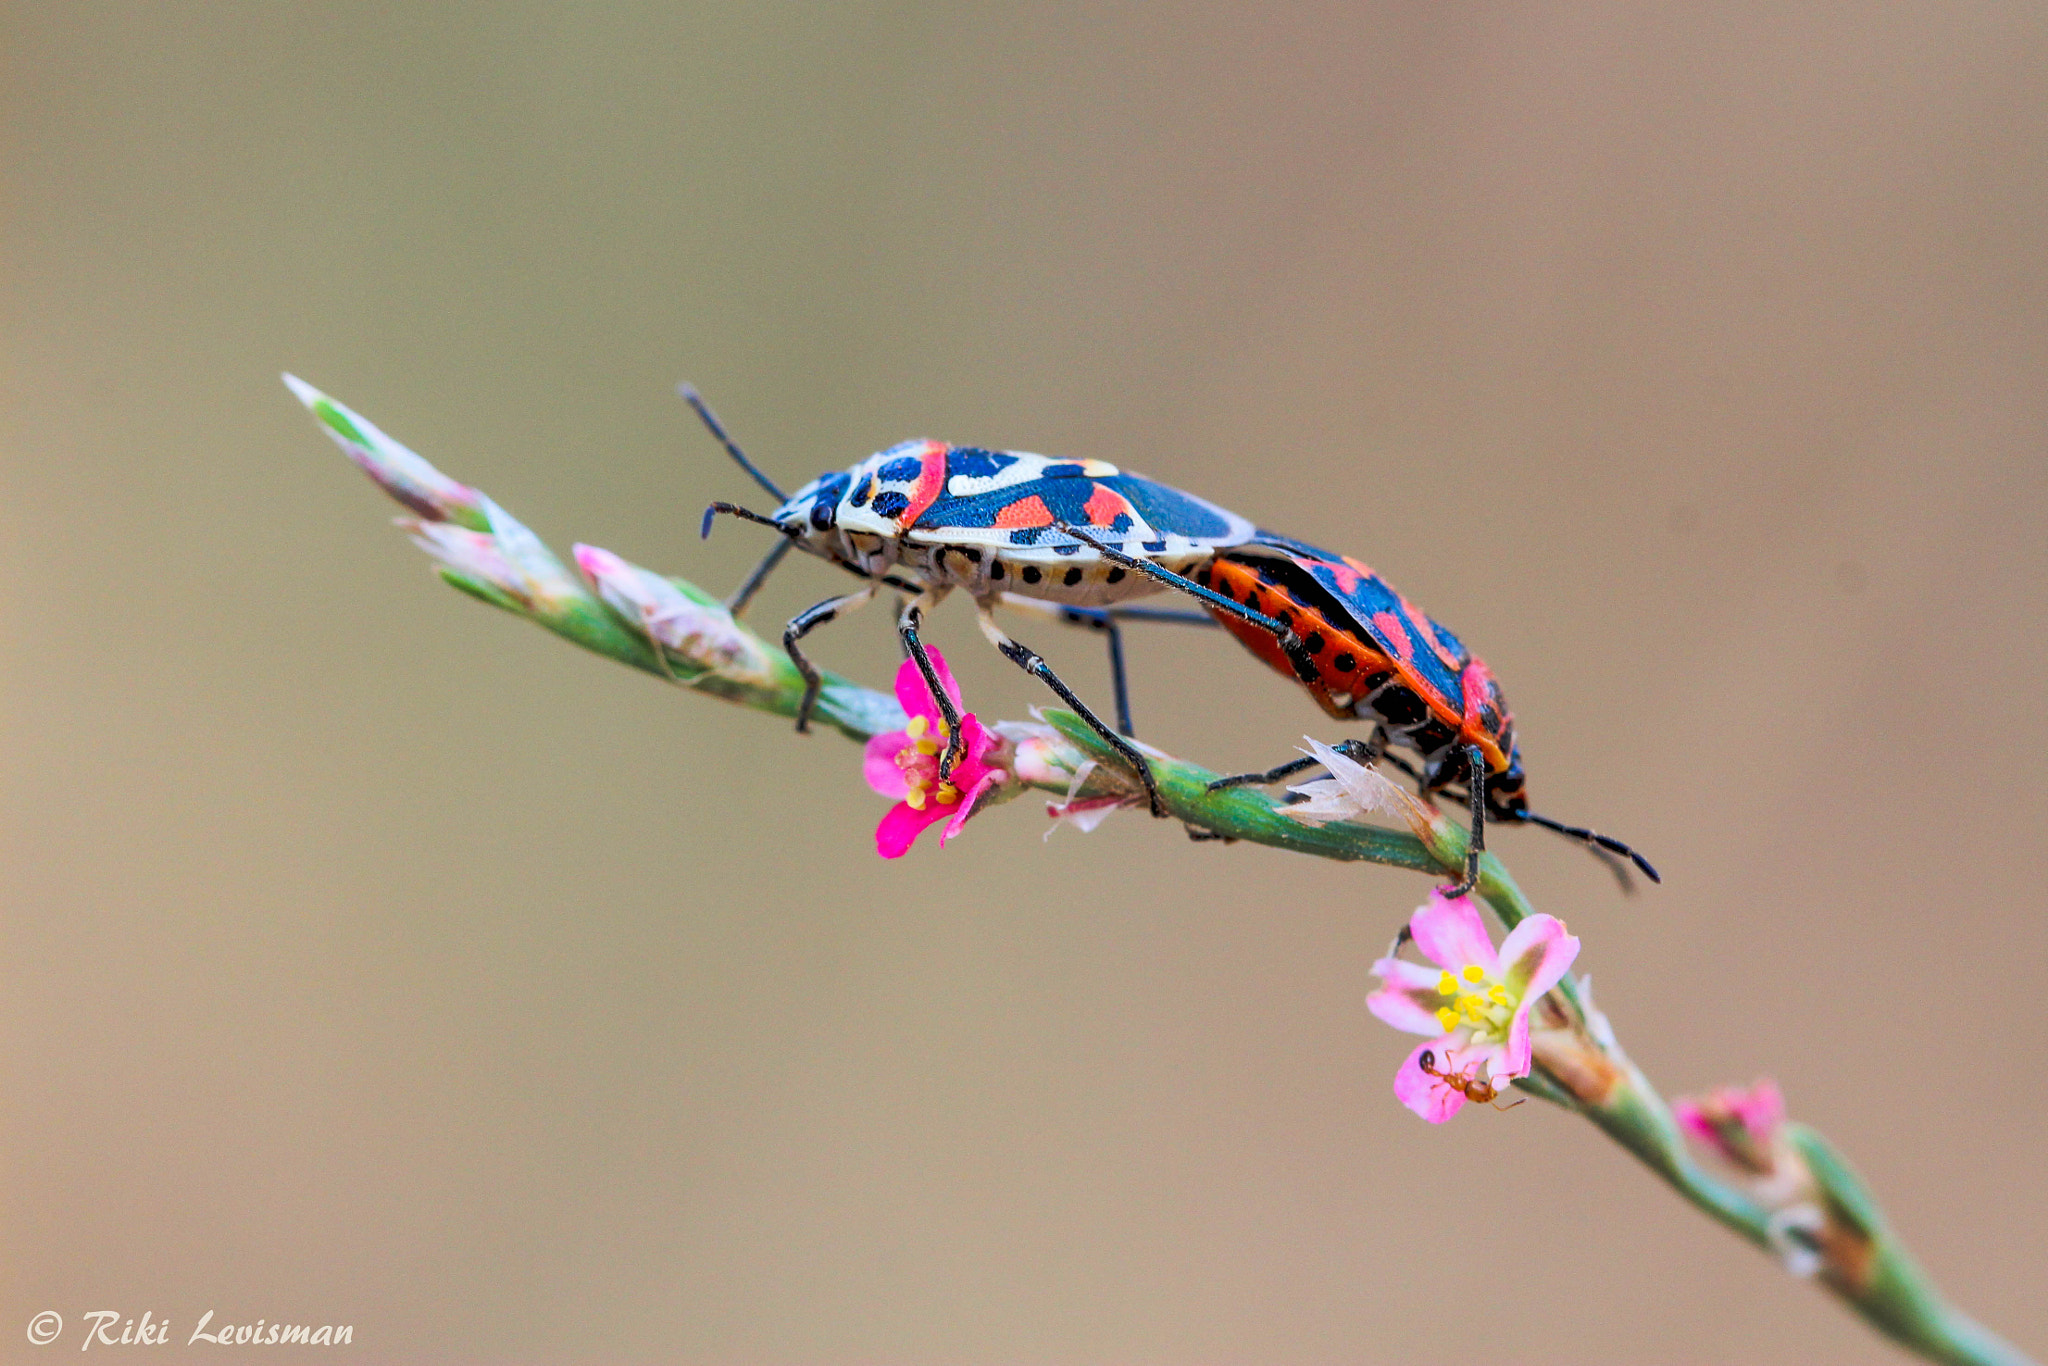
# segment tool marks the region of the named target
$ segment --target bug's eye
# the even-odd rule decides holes
[[[821,480],[812,501],[809,513],[809,520],[814,528],[821,531],[828,530],[835,526],[838,501],[844,495],[850,482],[849,475],[841,473],[828,476]]]

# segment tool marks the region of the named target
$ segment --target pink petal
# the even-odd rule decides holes
[[[1469,897],[1448,902],[1432,889],[1429,902],[1411,917],[1410,927],[1418,948],[1424,955],[1442,967],[1455,971],[1469,964],[1477,964],[1490,975],[1497,975],[1498,960],[1478,908]]]
[[[1710,1148],[1718,1150],[1724,1147],[1720,1135],[1697,1102],[1688,1097],[1676,1097],[1669,1103],[1674,1117],[1680,1127],[1698,1142]]]
[[[1435,1051],[1433,1063],[1439,1070],[1455,1070],[1440,1044],[1433,1045],[1426,1043],[1414,1049],[1398,1071],[1394,1083],[1394,1093],[1404,1106],[1431,1123],[1445,1123],[1465,1105],[1466,1099],[1462,1091],[1422,1071],[1419,1060],[1424,1052]]]
[[[988,771],[981,763],[982,758],[995,745],[996,740],[979,721],[974,713],[968,712],[962,715],[960,729],[963,747],[963,756],[960,764],[956,766],[956,773],[960,773],[972,766],[981,771]],[[964,788],[968,783],[964,781],[957,784]]]
[[[922,810],[913,809],[907,803],[899,802],[883,817],[876,830],[876,848],[881,857],[888,859],[900,858],[912,845],[923,830],[945,815],[945,809],[930,803]]]
[[[941,719],[942,713],[932,698],[921,671],[914,659],[905,659],[899,667],[895,681],[895,693],[905,712],[912,716],[922,715],[933,721]],[[959,709],[961,695],[959,689],[940,651],[935,647],[928,647],[928,654],[944,691]]]
[[[1524,920],[1511,931],[1501,946],[1500,959],[1502,980],[1517,997],[1525,1001],[1540,996],[1555,986],[1578,956],[1581,941],[1567,933],[1563,922],[1550,915],[1538,913]]]
[[[911,743],[907,733],[898,731],[870,737],[865,746],[864,775],[873,790],[882,795],[899,801],[907,795],[908,787],[903,770],[896,762],[896,756]]]
[[[1532,996],[1524,999],[1512,1018],[1506,1043],[1500,1047],[1492,1061],[1489,1076],[1505,1080],[1528,1075],[1532,1067],[1533,1055],[1529,1017],[1530,1008],[1536,998]]]
[[[943,848],[948,840],[959,832],[973,812],[976,804],[984,793],[999,783],[1004,777],[1002,770],[988,769],[972,788],[964,791],[955,813],[940,835],[940,844]]]
[[[1760,1077],[1749,1089],[1729,1088],[1726,1097],[1729,1109],[1750,1133],[1761,1142],[1769,1142],[1784,1121],[1786,1114],[1782,1094],[1774,1080]]]
[[[1426,1036],[1442,1036],[1445,1032],[1435,1010],[1450,1003],[1437,989],[1442,971],[1399,959],[1381,959],[1371,970],[1384,979],[1386,984],[1368,996],[1366,1003],[1369,1010],[1376,1018],[1398,1030]]]

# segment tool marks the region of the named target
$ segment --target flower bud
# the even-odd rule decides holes
[[[491,524],[484,509],[485,497],[478,491],[444,475],[423,458],[384,433],[372,423],[288,372],[282,379],[350,459],[398,501],[428,522],[449,522],[476,532],[490,532]]]
[[[774,678],[772,660],[765,646],[737,623],[724,607],[692,599],[667,578],[635,565],[602,548],[577,543],[572,550],[578,566],[603,603],[636,627],[658,648],[697,669],[708,669],[732,678],[767,684]]]

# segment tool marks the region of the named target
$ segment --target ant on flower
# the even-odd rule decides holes
[[[1526,1098],[1519,1098],[1506,1105],[1498,1104],[1497,1099],[1501,1089],[1488,1080],[1480,1078],[1477,1074],[1479,1063],[1475,1062],[1461,1072],[1437,1069],[1435,1051],[1425,1049],[1417,1059],[1417,1065],[1423,1073],[1460,1092],[1471,1102],[1489,1104],[1498,1110],[1507,1110],[1524,1103]]]

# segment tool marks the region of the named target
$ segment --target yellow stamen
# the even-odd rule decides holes
[[[1500,984],[1494,984],[1487,993],[1490,999],[1503,1005],[1511,1003],[1512,998],[1507,988]]]
[[[1458,983],[1456,977],[1446,969],[1441,975],[1438,986],[1439,995],[1454,997],[1458,994]]]
[[[926,793],[922,788],[913,786],[906,794],[904,801],[914,810],[923,810],[926,805]]]
[[[939,753],[941,746],[930,739],[920,739],[915,741],[912,747],[918,754],[929,756]]]
[[[1487,1011],[1485,1004],[1479,997],[1468,995],[1460,998],[1459,1004],[1465,1013],[1475,1023],[1483,1021],[1486,1017]]]
[[[1463,973],[1464,979],[1475,984],[1484,979],[1485,975],[1484,970],[1478,965],[1472,964],[1464,967]]]
[[[961,797],[960,790],[949,782],[939,784],[935,794],[936,800],[943,805],[949,805],[958,803]]]
[[[1457,1028],[1460,1022],[1459,1013],[1454,1009],[1446,1007],[1440,1009],[1436,1012],[1438,1020],[1447,1034]]]
[[[929,728],[929,718],[920,715],[911,717],[906,726],[906,733],[914,740],[922,738]]]

